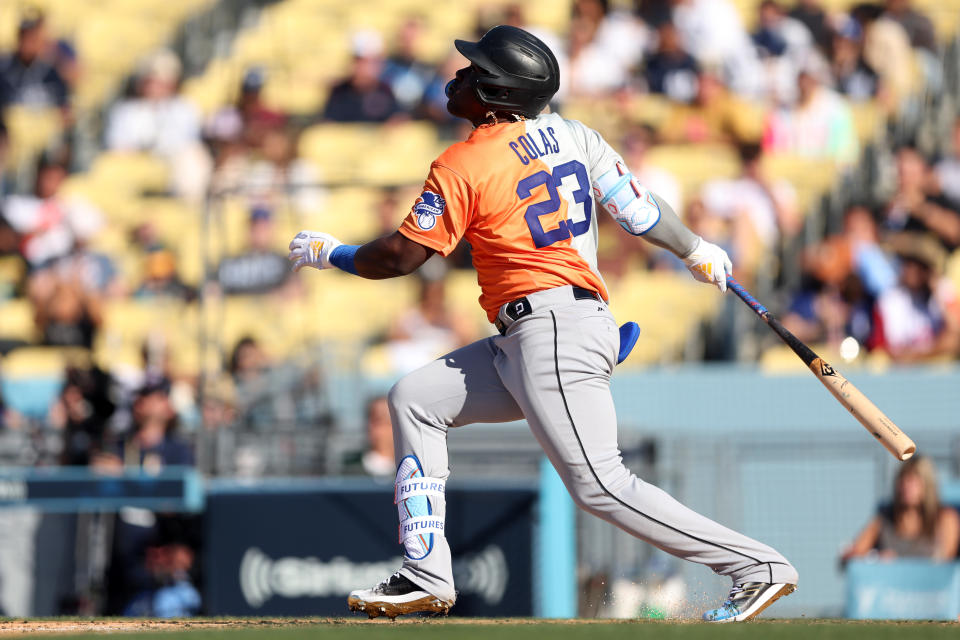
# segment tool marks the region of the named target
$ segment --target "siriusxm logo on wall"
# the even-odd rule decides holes
[[[205,527],[205,613],[215,615],[347,615],[346,596],[352,589],[373,586],[400,568],[402,548],[398,545],[396,513],[391,488],[362,479],[347,483],[297,483],[294,489],[285,490],[282,485],[271,485],[269,492],[255,487],[218,484],[208,494]],[[531,555],[536,492],[533,487],[497,489],[448,488],[446,533],[453,553],[458,601],[451,615],[532,615],[532,559]]]
[[[247,550],[241,562],[239,579],[244,598],[251,607],[258,608],[273,597],[285,598],[345,596],[359,585],[374,585],[397,570],[402,561],[400,555],[381,562],[358,563],[339,556],[324,562],[315,557],[288,557],[273,559],[258,548],[254,547]],[[454,575],[460,597],[476,595],[489,605],[498,605],[502,601],[510,573],[504,553],[499,546],[490,545],[480,553],[469,554],[454,561]]]

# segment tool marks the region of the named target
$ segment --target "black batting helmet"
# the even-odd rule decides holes
[[[455,40],[456,49],[482,71],[473,82],[473,91],[480,103],[494,111],[517,113],[526,117],[536,117],[547,105],[559,88],[559,68],[555,56],[545,43],[527,31],[512,26],[500,25],[491,29],[477,42]]]

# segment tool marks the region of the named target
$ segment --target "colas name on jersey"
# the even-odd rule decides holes
[[[560,149],[553,127],[547,127],[546,130],[538,129],[520,136],[515,140],[509,143],[510,147],[524,165],[529,164],[531,160],[554,153],[558,153]]]

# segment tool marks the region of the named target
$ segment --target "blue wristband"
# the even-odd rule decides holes
[[[354,275],[358,275],[354,261],[355,255],[359,248],[359,245],[349,245],[341,244],[332,251],[329,257],[329,262],[341,270]]]

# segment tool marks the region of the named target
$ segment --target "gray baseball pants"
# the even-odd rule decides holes
[[[501,308],[500,319],[509,326],[505,335],[484,339],[457,350],[407,375],[390,390],[389,400],[393,422],[397,461],[411,454],[419,459],[425,476],[446,480],[449,474],[446,440],[448,429],[478,422],[492,423],[526,419],[532,431],[578,506],[673,555],[708,566],[717,574],[730,576],[735,583],[756,582],[797,583],[798,575],[794,567],[776,550],[723,526],[687,508],[661,489],[640,480],[623,465],[617,442],[617,421],[609,384],[619,349],[619,329],[606,304],[593,300],[576,300],[569,286],[539,292],[526,296],[534,312],[512,323]],[[432,551],[420,561],[405,557],[400,573],[431,594],[451,602],[455,597],[449,545],[444,537],[437,534]],[[435,516],[445,516],[445,499],[430,497]]]

